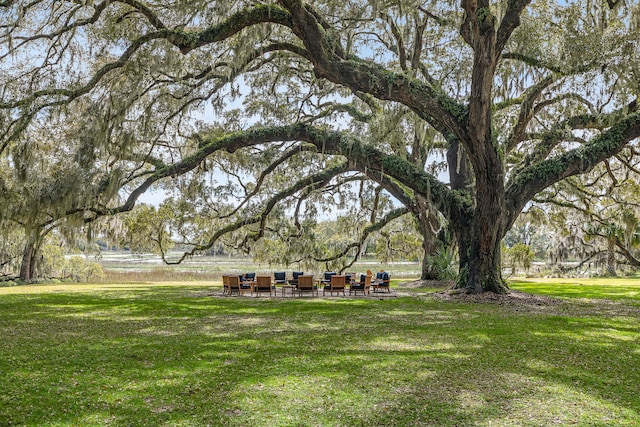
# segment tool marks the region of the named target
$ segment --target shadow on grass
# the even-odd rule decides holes
[[[156,288],[83,293],[4,296],[0,304],[0,425],[318,425],[353,426],[459,425],[634,424],[639,422],[639,317],[605,319],[576,315],[516,313],[495,306],[440,303],[405,297],[390,299],[266,299],[194,297],[195,288]]]

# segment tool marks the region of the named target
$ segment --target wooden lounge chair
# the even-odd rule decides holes
[[[323,295],[325,295],[326,291],[329,291],[331,296],[334,292],[338,293],[342,292],[343,295],[345,295],[346,279],[345,275],[332,275],[331,280],[329,284],[324,286],[323,291]]]
[[[385,292],[390,293],[390,277],[389,273],[388,273],[383,270],[379,271],[381,272],[376,273],[376,278],[374,287],[374,292],[380,292],[384,290]]]
[[[330,284],[332,276],[337,275],[337,272],[326,272],[323,274],[323,278],[321,280],[322,283],[327,285]]]
[[[347,272],[345,273],[346,279],[346,284],[349,285],[352,283],[357,281],[357,276],[355,272]]]
[[[231,293],[237,292],[239,296],[244,295],[247,291],[253,294],[253,285],[249,284],[243,284],[240,279],[240,276],[232,276],[228,276],[228,284]]]
[[[305,275],[304,274],[304,272],[295,272],[295,270],[292,274],[292,279],[291,279],[288,281],[290,285],[297,285],[299,276]]]
[[[228,275],[224,275],[222,276],[223,288],[223,295],[228,294],[230,295],[231,294],[231,290],[230,288],[228,279],[229,277]]]
[[[372,275],[361,275],[360,282],[352,282],[349,288],[349,295],[353,294],[357,295],[358,292],[362,292],[363,295],[370,294],[370,290]]]
[[[297,286],[295,290],[301,297],[303,293],[311,293],[312,297],[314,293],[318,297],[318,291],[317,287],[314,283],[314,275],[302,275],[298,277],[298,281]]]
[[[253,285],[255,284],[255,272],[253,278],[249,276],[246,274],[242,274],[238,275],[239,281],[240,279],[241,287],[242,287],[246,289],[253,289]]]
[[[272,285],[271,276],[256,276],[256,282],[254,286],[254,290],[258,296],[262,293],[268,292],[271,297],[273,292],[275,296],[275,285]]]

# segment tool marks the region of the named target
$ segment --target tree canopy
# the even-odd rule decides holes
[[[436,224],[444,217],[458,246],[460,265],[459,286],[471,292],[506,291],[500,270],[500,240],[529,202],[540,192],[568,178],[591,171],[598,163],[632,149],[640,133],[637,105],[640,77],[640,6],[617,1],[580,0],[564,4],[531,0],[395,1],[167,1],[93,1],[0,1],[1,29],[0,155],[6,156],[22,145],[25,160],[33,146],[28,142],[50,118],[76,123],[85,117],[86,125],[76,129],[94,165],[126,192],[126,201],[87,199],[84,220],[131,209],[139,196],[152,186],[173,181],[186,191],[194,204],[208,211],[212,225],[193,242],[194,251],[206,250],[227,234],[244,243],[274,237],[294,246],[304,233],[304,222],[326,207],[347,215],[361,215],[362,234],[406,214],[413,216],[424,239],[425,254],[433,244]],[[329,256],[358,256],[363,241],[355,238],[350,249]],[[391,198],[393,203],[380,203],[379,193]]]

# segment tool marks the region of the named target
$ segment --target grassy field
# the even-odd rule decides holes
[[[543,278],[539,279],[521,280],[511,282],[512,288],[528,292],[552,296],[570,298],[604,298],[612,300],[624,300],[628,303],[637,305],[640,301],[640,279],[636,278],[631,279],[617,278],[567,278],[561,279],[553,278]]]
[[[428,290],[396,288],[393,297],[347,298],[279,298],[221,297],[219,287],[200,282],[29,286],[0,287],[0,426],[411,426],[522,426],[561,425],[600,426],[640,426],[640,280],[514,282],[512,288],[547,295],[532,303],[442,301]]]

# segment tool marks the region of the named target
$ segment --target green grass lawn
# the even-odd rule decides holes
[[[640,279],[636,278],[567,278],[560,279],[556,278],[544,278],[542,279],[534,279],[514,281],[509,285],[514,289],[521,290],[527,292],[542,294],[559,297],[578,298],[604,298],[615,300],[626,299],[629,304],[640,304]]]
[[[402,426],[457,426],[476,425],[511,426],[572,425],[595,426],[640,426],[640,281],[577,283],[556,283],[517,282],[512,288],[563,297],[562,302],[542,306],[441,302],[422,290],[414,295],[376,298],[246,298],[213,296],[210,288],[200,283],[23,286],[0,289],[0,426]]]

